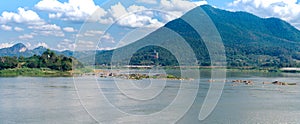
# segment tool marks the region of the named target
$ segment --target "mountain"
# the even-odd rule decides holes
[[[16,44],[14,46],[7,48],[0,49],[0,56],[17,56],[15,55],[20,56],[27,56],[28,54],[28,50],[24,44],[20,43]]]
[[[0,49],[0,57],[6,56],[10,56],[10,57],[14,56],[18,57],[22,56],[25,57],[29,57],[35,55],[42,55],[46,50],[47,52],[47,48],[46,48],[42,46],[40,46],[31,50],[28,49],[25,45],[21,43],[18,43],[16,44],[11,47]],[[64,51],[53,51],[57,54],[60,55],[64,55],[69,57],[72,56],[73,52],[68,50]]]
[[[33,54],[40,55],[48,49],[42,46],[38,46],[40,47],[35,48],[31,51]]]
[[[27,49],[25,45],[21,43],[17,43],[19,44],[15,44],[10,50],[12,50],[9,52],[23,52],[27,51]]]
[[[175,35],[165,29],[174,31],[183,38],[191,47],[196,55],[199,65],[205,66],[210,65],[210,60],[208,51],[202,39],[192,26],[185,22],[183,18],[201,22],[201,15],[199,11],[204,10],[214,23],[222,38],[225,48],[228,66],[238,67],[239,66],[264,67],[281,67],[300,66],[299,62],[300,60],[300,31],[283,20],[275,18],[261,18],[252,14],[244,12],[232,12],[215,8],[208,5],[204,5],[193,9],[181,17],[168,23],[163,27],[153,32],[147,36],[135,42],[124,47],[109,51],[98,52],[96,56],[96,64],[110,64],[113,52],[121,50],[125,57],[127,52],[131,52],[130,49],[154,42],[161,42],[165,44],[176,46],[173,42],[179,40],[174,38]],[[130,64],[139,65],[147,65],[157,63],[156,60],[161,65],[178,65],[176,58],[169,51],[164,48],[156,46],[150,46],[139,49],[133,56],[130,61]],[[153,56],[154,52],[158,52],[160,56],[158,60]],[[122,56],[118,56],[121,59],[116,61],[118,64],[123,62],[126,60],[122,60]],[[185,51],[179,48],[178,48],[178,51]]]

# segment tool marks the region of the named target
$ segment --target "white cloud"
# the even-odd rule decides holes
[[[98,43],[92,42],[94,41],[84,40],[78,40],[76,43],[76,50],[96,50],[97,45],[96,44]]]
[[[298,26],[298,29],[300,29],[300,25],[296,25],[300,23],[300,3],[297,2],[297,0],[251,0],[234,0],[233,2],[229,4],[229,7],[233,9],[233,10],[242,11],[246,11],[252,13],[261,17],[275,17],[280,18],[290,23],[295,26]]]
[[[89,18],[92,21],[97,21],[104,24],[110,24],[117,20],[117,19],[130,14],[130,13],[140,11],[148,9],[144,6],[132,5],[127,8],[124,7],[120,2],[116,4],[111,6],[107,11],[100,7],[96,5],[95,4],[93,0],[82,1],[80,0],[70,0],[67,2],[62,3],[57,0],[43,0],[38,3],[35,6],[37,9],[50,12],[49,17],[50,18],[55,18],[65,20],[79,21],[83,21]],[[119,22],[124,26],[131,27],[141,27],[146,25],[150,25],[161,26],[161,22],[160,24],[157,19],[153,19],[153,17],[148,17],[144,15],[138,14],[140,15],[130,15],[130,17],[126,17],[125,19],[122,19],[126,21]],[[151,2],[151,0],[146,2],[148,3],[155,3],[158,1],[152,0]],[[138,2],[142,2],[145,3],[146,1],[145,0],[141,0]],[[96,9],[97,11],[98,12],[94,13]],[[159,23],[157,24],[152,24],[154,23]],[[193,3],[189,2],[190,3],[194,5]],[[93,17],[89,16],[93,15]]]
[[[68,39],[63,39],[57,46],[58,49],[63,51],[64,50],[74,50],[75,48],[75,44],[72,40]]]
[[[159,5],[155,6],[150,7],[152,8],[147,8],[143,6],[133,5],[129,6],[127,9],[120,3],[117,4],[111,7],[108,11],[115,19],[118,17],[122,17],[122,18],[119,24],[120,24],[124,26],[135,27],[139,27],[150,26],[159,27],[168,22],[183,15],[183,14],[196,7],[202,5],[207,4],[207,1],[203,0],[194,1],[184,0],[160,0],[159,3],[155,0],[150,1]],[[155,16],[152,12],[148,10],[156,10],[164,12],[162,13],[167,12],[164,14],[160,14],[160,17]],[[165,20],[161,20],[160,21],[156,18],[161,18]],[[141,0],[138,2],[145,2],[145,0]],[[138,13],[131,14],[134,12],[140,12]],[[153,14],[146,14],[147,12]],[[128,16],[123,16],[126,15]]]
[[[103,34],[103,31],[91,30],[86,31],[83,35],[83,36],[90,37],[99,36]]]
[[[181,16],[186,12],[196,7],[197,5],[194,3],[190,1],[184,0],[161,0],[160,3],[160,9],[177,15],[180,17]]]
[[[111,43],[115,43],[115,41],[113,37],[108,33],[104,35],[103,35],[100,40],[100,42],[101,42],[104,43],[102,42]]]
[[[102,8],[95,4],[93,0],[70,0],[67,2],[60,2],[57,0],[42,0],[35,5],[37,9],[50,12],[49,18],[53,19],[53,18],[65,20],[79,21],[83,21],[87,19],[91,19],[88,21],[97,21],[104,24],[110,24],[119,19],[120,18],[121,20],[119,24],[123,26],[132,27],[134,28],[146,26],[161,26],[168,21],[176,18],[182,16],[186,12],[191,9],[199,5],[207,4],[208,3],[205,1],[173,0],[160,0],[160,3],[156,0],[138,0],[137,3],[142,3],[151,4],[152,6],[150,9],[155,9],[168,12],[172,14],[178,16],[167,16],[170,18],[166,18],[166,22],[160,22],[152,16],[140,14],[131,14],[134,12],[146,10],[148,9],[144,6],[132,5],[127,8],[120,2],[111,6],[106,11]],[[156,7],[152,5],[154,4],[158,4]],[[95,13],[96,9],[98,11]]]
[[[19,39],[25,40],[28,39],[32,39],[34,36],[34,34],[26,34],[19,36]]]
[[[15,44],[11,43],[0,43],[0,49],[5,48],[11,47]]]
[[[41,42],[37,43],[35,46],[34,44],[34,48],[40,47],[41,46],[47,48],[49,48],[48,44],[44,42]]]
[[[163,23],[158,21],[157,19],[150,15],[145,14],[145,12],[142,12],[138,13],[132,14],[121,19],[118,23],[119,24],[123,26],[134,28],[145,27],[159,27],[163,26]],[[152,13],[151,11],[150,13]]]
[[[42,25],[38,25],[28,26],[29,29],[33,29],[35,33],[46,36],[54,36],[61,37],[65,36],[61,29],[61,27],[56,25],[57,24],[46,24]]]
[[[114,47],[102,47],[100,48],[96,49],[98,50],[112,50],[117,48]]]
[[[65,31],[68,32],[75,32],[76,30],[72,27],[66,27],[62,29]]]
[[[127,10],[129,12],[135,12],[140,11],[147,10],[147,8],[143,6],[132,5],[128,7]]]
[[[0,28],[3,30],[7,31],[11,31],[12,29],[12,27],[10,26],[5,25],[1,25]]]
[[[45,23],[44,22],[39,16],[37,13],[31,10],[26,10],[23,8],[18,8],[18,12],[17,13],[4,11],[0,17],[0,23],[1,23],[5,24],[10,22],[19,23],[37,24]]]
[[[31,43],[30,42],[26,42],[24,43],[27,48],[30,48],[31,47]]]
[[[111,6],[109,10],[109,12],[113,18],[114,17],[116,19],[117,19],[127,14],[128,13],[125,7],[119,2],[120,3]]]
[[[157,4],[158,3],[157,0],[136,0],[136,2],[140,3],[153,4]]]
[[[46,24],[44,25],[38,25],[32,26],[28,26],[29,29],[42,30],[50,30],[59,31],[62,29],[60,27],[55,24]]]
[[[194,1],[192,2],[198,6],[205,5],[209,3],[205,0],[201,0],[199,1]]]
[[[96,6],[93,0],[70,0],[67,2],[62,3],[57,0],[43,0],[39,2],[34,6],[37,8],[37,9],[45,11],[51,12],[53,13],[49,14],[49,18],[54,18],[66,20],[77,21],[84,21],[88,17],[93,14],[96,10],[102,10],[101,13],[98,13],[99,16],[104,16],[106,13],[106,11],[105,11],[97,5]]]
[[[154,11],[149,11],[149,9],[143,6],[133,5],[132,5],[127,8],[125,8],[120,2],[116,4],[110,7],[110,8],[108,11],[110,16],[113,17],[113,20],[117,20],[119,25],[131,28],[148,27],[159,27],[163,26],[164,23],[159,21],[153,12]]]
[[[61,12],[73,10],[73,7],[71,6],[67,3],[62,3],[56,0],[42,0],[36,4],[35,7],[40,10],[50,11],[55,12]]]
[[[61,18],[62,17],[62,13],[50,13],[49,16],[50,20],[51,19]]]
[[[14,30],[19,32],[25,30],[22,28],[18,27],[14,27]]]
[[[110,24],[118,20],[118,24],[119,24],[122,26],[130,27],[132,28],[141,27],[149,25],[154,26],[162,26],[160,22],[158,22],[158,20],[153,17],[153,13],[152,15],[147,14],[147,12],[139,13],[133,13],[136,12],[147,10],[147,8],[143,6],[133,5],[132,5],[127,8],[125,8],[123,4],[119,2],[118,3],[113,5],[106,11],[102,9],[98,10],[99,12],[92,16],[94,17],[90,17],[91,19],[91,21],[97,21],[104,24]],[[52,14],[49,16],[53,17],[57,17],[62,15],[60,14]],[[87,35],[93,35],[88,33],[90,33],[91,32],[87,32],[87,33]],[[98,14],[100,13],[105,13],[103,14]],[[153,23],[157,23],[158,24],[153,24]]]
[[[40,31],[36,32],[42,34],[40,35],[49,36],[54,36],[59,37],[63,37],[66,35],[61,31],[56,31],[58,32],[54,31]]]

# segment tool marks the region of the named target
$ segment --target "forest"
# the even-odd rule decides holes
[[[56,54],[52,51],[48,49],[41,55],[34,55],[30,57],[25,57],[19,56],[21,57],[10,57],[6,56],[4,57],[0,57],[0,70],[10,69],[21,68],[31,68],[48,69],[58,71],[68,71],[72,70],[72,62],[74,62],[74,64],[79,65],[76,67],[83,67],[83,65],[78,61],[74,58]]]

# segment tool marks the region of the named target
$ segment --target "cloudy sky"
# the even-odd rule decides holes
[[[123,44],[120,41],[125,39],[129,41],[134,39],[130,39],[122,37],[125,33],[136,31],[136,29],[148,28],[150,32],[154,30],[175,18],[179,17],[191,9],[200,5],[207,4],[223,9],[234,11],[246,11],[265,18],[270,17],[278,17],[290,23],[300,30],[300,0],[209,0],[205,1],[193,0],[109,0],[24,0],[7,0],[1,1],[0,8],[0,48],[9,47],[16,43],[23,43],[28,47],[32,49],[38,46],[44,46],[53,49],[60,50],[73,49],[80,46],[93,47],[98,45],[97,49],[111,49]],[[136,39],[148,33],[134,33],[129,37],[135,37]],[[102,42],[101,46],[94,42],[95,40]],[[90,28],[86,28],[87,23],[91,23]]]

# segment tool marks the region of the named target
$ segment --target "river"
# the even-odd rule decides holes
[[[198,117],[203,101],[209,88],[208,77],[204,76],[198,80],[199,82],[196,97],[190,109],[186,111],[184,105],[190,101],[183,101],[174,104],[175,107],[166,113],[159,113],[173,103],[180,89],[180,80],[162,80],[158,79],[152,80],[152,84],[157,89],[147,90],[150,85],[149,80],[122,80],[111,78],[85,77],[78,79],[74,82],[73,78],[67,77],[50,78],[32,77],[14,77],[0,78],[0,124],[18,124],[22,123],[35,124],[50,124],[57,123],[61,124],[104,123],[167,123],[174,122],[174,118],[177,123],[226,123],[230,124],[249,123],[262,123],[266,124],[270,123],[300,123],[300,83],[300,75],[296,74],[263,73],[253,72],[249,73],[243,72],[232,72],[227,74],[227,80],[221,97],[213,112],[206,118],[200,121]],[[295,83],[299,83],[295,86],[281,86],[261,83],[265,81],[277,81],[275,80]],[[242,84],[233,86],[230,80],[237,80],[237,79],[254,81],[254,85],[246,85]],[[142,92],[137,90],[129,86],[126,87],[127,82],[133,82],[138,87],[146,89]],[[186,87],[186,91],[191,91],[195,90],[196,85],[190,85]],[[124,91],[117,90],[121,86],[126,86]],[[193,92],[187,92],[187,97],[192,96]],[[149,120],[148,116],[152,116],[154,113],[160,116],[154,116]],[[123,84],[115,86],[115,82]],[[183,117],[177,114],[183,112]],[[134,98],[139,98],[139,100],[134,100]]]

